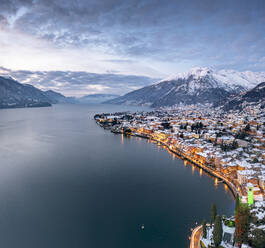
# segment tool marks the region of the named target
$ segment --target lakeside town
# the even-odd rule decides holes
[[[110,130],[114,133],[131,136],[137,136],[153,140],[159,144],[166,146],[170,151],[178,155],[183,159],[196,165],[208,173],[212,175],[229,187],[236,200],[236,211],[235,215],[228,219],[223,217],[221,221],[222,225],[222,233],[219,242],[220,247],[264,247],[265,237],[265,199],[264,195],[265,189],[265,112],[259,105],[255,106],[247,106],[243,111],[235,110],[225,112],[221,109],[213,109],[209,106],[205,105],[180,106],[171,109],[161,109],[148,112],[126,112],[98,114],[93,117],[99,125],[104,128]],[[200,235],[198,244],[190,247],[217,247],[215,241],[213,226],[205,228],[205,224],[197,229]],[[216,217],[211,221],[215,223]],[[205,233],[207,228],[208,234]]]

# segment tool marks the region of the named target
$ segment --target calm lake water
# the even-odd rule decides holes
[[[216,202],[219,213],[229,215],[233,213],[234,203],[230,192],[225,189],[224,185],[214,186],[214,180],[190,165],[184,165],[183,161],[178,159],[161,147],[140,138],[124,138],[120,135],[115,135],[99,127],[93,120],[94,113],[111,112],[122,110],[134,110],[138,108],[104,105],[56,105],[49,108],[21,109],[0,110],[0,247],[7,248],[156,248],[176,248],[187,247],[190,228],[195,226],[196,221],[201,222],[204,218],[209,220],[211,204]],[[145,224],[145,229],[141,230],[141,224]]]

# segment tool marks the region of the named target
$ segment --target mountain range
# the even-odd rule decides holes
[[[152,85],[144,87],[112,100],[105,102],[107,103],[116,104],[147,105],[153,107],[157,107],[172,106],[180,104],[184,104],[188,105],[193,104],[210,104],[214,106],[218,106],[222,102],[230,97],[246,91],[254,87],[265,80],[265,72],[252,72],[248,71],[244,72],[239,72],[232,70],[221,70],[219,71],[208,68],[197,67],[186,73],[178,73],[177,75],[171,76]]]
[[[28,84],[22,84],[10,77],[4,77],[0,76],[0,108],[11,108],[34,107],[45,107],[53,105],[51,104],[64,103],[80,103],[84,104],[91,103],[101,103],[104,101],[112,99],[118,97],[118,95],[108,94],[93,94],[84,96],[80,98],[71,97],[67,97],[60,93],[51,90],[45,91],[38,89],[32,85]]]
[[[181,104],[187,105],[196,104],[210,104],[215,107],[222,106],[225,110],[234,109],[242,109],[245,105],[258,104],[264,108],[265,72],[239,72],[232,70],[223,70],[217,71],[212,69],[199,67],[185,73],[181,73],[169,77],[154,84],[131,92],[123,96],[119,96],[114,94],[91,94],[79,98],[71,97],[66,97],[61,94],[51,90],[45,91],[40,90],[29,84],[22,84],[10,77],[0,77],[0,108],[35,107],[50,106],[57,103],[101,103],[139,105],[147,105],[153,107],[158,107],[173,106]]]
[[[51,106],[51,101],[49,97],[44,94],[46,93],[43,92],[31,85],[25,84],[21,84],[11,78],[0,77],[0,108],[5,108],[28,107],[38,107]]]

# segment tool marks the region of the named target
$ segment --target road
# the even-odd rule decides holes
[[[190,241],[190,248],[200,248],[200,238],[202,234],[202,225],[201,225],[197,227],[193,230]]]

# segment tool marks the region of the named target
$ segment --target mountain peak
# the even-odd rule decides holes
[[[220,70],[216,70],[212,68],[208,67],[195,67],[186,72],[178,73],[170,76],[156,83],[158,84],[164,82],[172,81],[176,81],[180,79],[185,80],[191,79],[196,80],[201,79],[205,77],[210,77],[214,84],[220,86],[227,88],[232,88],[240,86],[246,89],[250,89],[254,87],[265,79],[265,72],[260,72],[244,71],[242,72],[234,70],[226,70],[224,69]]]
[[[210,68],[206,67],[195,67],[193,68],[192,68],[188,71],[175,74],[173,74],[166,78],[158,82],[160,82],[169,81],[181,79],[187,79],[192,76],[195,79],[201,78],[207,75],[214,73],[214,70]]]
[[[195,67],[191,69],[189,73],[193,75],[202,76],[204,76],[208,74],[213,73],[214,70],[210,68],[206,67]]]

